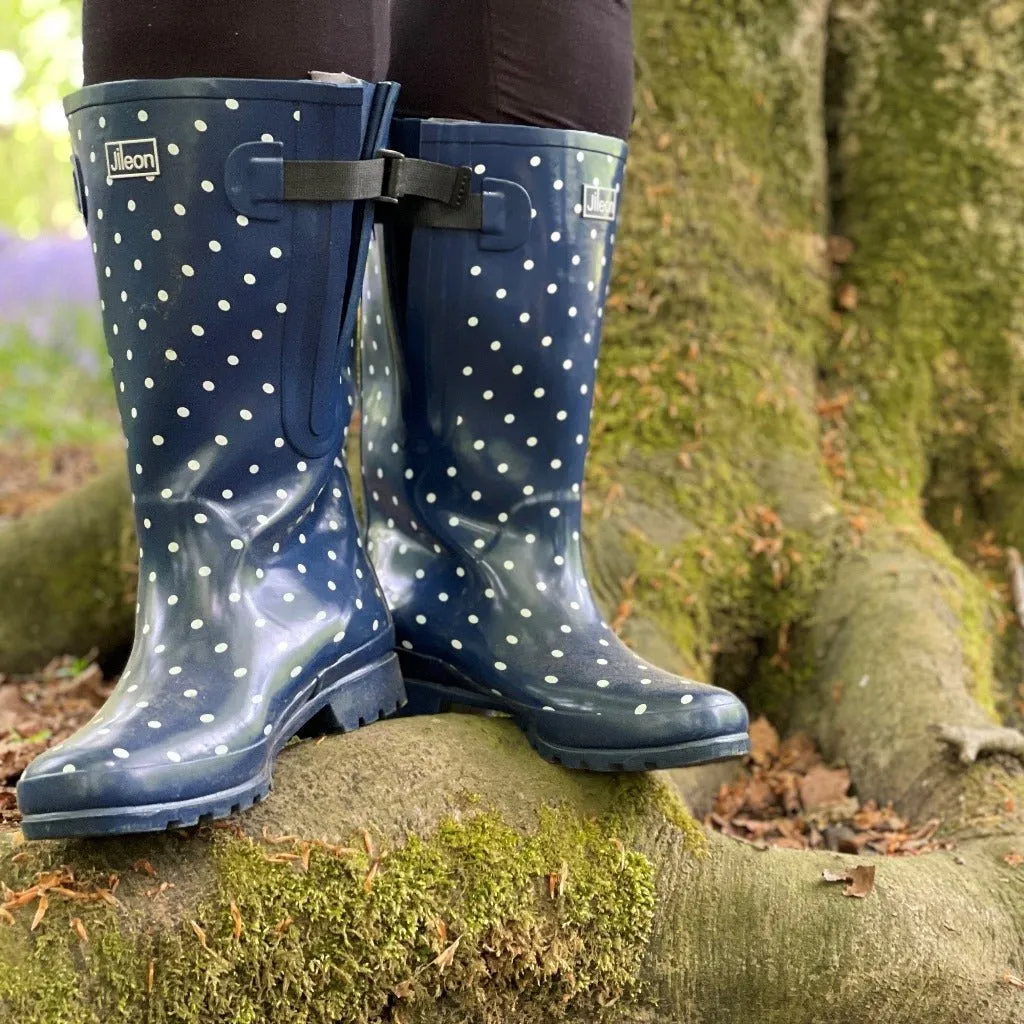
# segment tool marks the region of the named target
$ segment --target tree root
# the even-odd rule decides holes
[[[135,558],[136,541],[125,472],[122,468],[105,474],[39,512],[32,513],[0,529],[0,673],[14,674],[31,672],[64,654],[80,655],[95,647],[105,654],[130,642],[134,616]]]
[[[57,1024],[83,1020],[173,1020],[182,1024],[225,1024],[241,1019],[290,1024],[345,1024],[386,1019],[390,1003],[403,1021],[560,1021],[611,1024],[860,1024],[864,1019],[937,1024],[1012,1024],[1020,1021],[1023,996],[1006,978],[1020,977],[1024,892],[1007,882],[1014,850],[1024,850],[1023,834],[965,842],[958,851],[907,858],[855,857],[821,853],[759,852],[717,834],[702,840],[693,821],[655,777],[616,778],[562,770],[539,760],[512,723],[453,714],[383,723],[353,734],[294,745],[281,757],[271,799],[226,826],[110,843],[14,843],[11,833],[0,833],[0,879],[9,888],[10,921],[0,928],[0,1018]],[[821,881],[823,872],[848,873],[867,862],[876,868],[875,888],[861,900]],[[639,876],[653,886],[646,926],[636,926],[642,908],[622,896]],[[595,994],[573,971],[597,963],[596,986],[611,965],[620,983]],[[588,895],[586,858],[612,872]],[[85,898],[117,877],[116,903]],[[353,978],[364,1009],[338,999]],[[44,914],[31,886],[52,886]],[[522,859],[537,835],[543,835],[539,859]],[[483,937],[473,930],[481,918],[493,924]]]
[[[1024,734],[1015,729],[995,726],[979,728],[942,724],[937,727],[940,738],[958,749],[960,760],[967,765],[976,762],[981,753],[1000,753],[1013,755],[1024,761]]]

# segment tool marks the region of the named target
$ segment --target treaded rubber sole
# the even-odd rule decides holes
[[[599,772],[639,772],[684,767],[742,757],[750,753],[750,739],[746,732],[736,733],[665,746],[641,748],[602,748],[572,747],[551,743],[538,734],[533,717],[510,702],[496,700],[485,695],[437,683],[406,679],[408,701],[402,712],[403,716],[441,713],[462,707],[504,713],[510,716],[523,731],[534,750],[547,761],[568,768]]]
[[[269,748],[261,772],[250,780],[229,789],[184,801],[123,807],[110,807],[24,816],[21,825],[23,834],[29,840],[106,836],[159,831],[187,827],[224,818],[260,802],[271,791],[273,763],[283,747],[293,736],[352,731],[393,713],[405,704],[405,692],[398,658],[392,653],[333,681],[312,698],[293,709],[275,732],[275,740]],[[323,675],[330,676],[331,667]]]

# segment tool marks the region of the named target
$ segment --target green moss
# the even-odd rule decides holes
[[[633,614],[653,620],[691,673],[731,684],[750,677],[752,663],[772,648],[779,633],[808,618],[832,558],[831,539],[789,511],[794,505],[820,505],[831,490],[819,455],[813,365],[828,333],[828,291],[823,259],[826,178],[819,92],[825,40],[802,3],[692,0],[681,13],[672,3],[637,4],[634,19],[640,70],[623,220],[605,332],[587,496],[595,515],[614,514],[617,487],[640,503],[657,493],[672,502],[671,514],[690,527],[678,539],[646,538],[643,518],[624,531],[634,573]],[[759,508],[779,511],[785,535],[781,555],[753,550]],[[602,594],[613,609],[619,595]]]
[[[839,229],[857,245],[844,277],[858,288],[857,310],[844,318],[829,362],[835,388],[852,393],[849,439],[854,470],[848,492],[859,500],[879,504],[933,492],[944,529],[982,531],[999,504],[1018,494],[1024,466],[1024,365],[1019,357],[1022,322],[1019,282],[1024,266],[1024,205],[1018,183],[1024,152],[1024,84],[1019,73],[1024,21],[999,22],[972,0],[941,5],[908,4],[884,7],[847,3],[837,4],[832,36],[836,49],[831,78],[835,125],[835,212]],[[1021,538],[1016,499],[999,524]]]
[[[686,848],[699,846],[699,829],[655,781],[626,783],[605,816],[588,820],[567,809],[546,808],[533,831],[516,830],[491,811],[444,821],[430,837],[411,836],[396,849],[367,849],[361,836],[349,850],[291,840],[270,845],[218,829],[193,840],[192,856],[213,870],[213,889],[163,920],[149,912],[146,931],[130,911],[55,897],[39,930],[29,934],[26,919],[0,930],[0,955],[20,968],[0,976],[0,1005],[6,1019],[43,1024],[112,1024],[146,1019],[177,1024],[280,1024],[374,1020],[397,1002],[442,997],[469,1012],[480,1007],[578,1007],[634,996],[653,921],[655,895],[652,865],[628,843],[649,810],[665,809],[682,829]],[[90,938],[84,944],[69,926],[71,914],[81,916]],[[21,870],[21,885],[41,866],[37,859]],[[244,928],[236,940],[233,903]]]

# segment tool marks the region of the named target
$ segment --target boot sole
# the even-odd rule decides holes
[[[111,807],[31,815],[22,818],[21,829],[27,840],[102,836],[161,831],[192,826],[224,818],[262,801],[271,791],[273,764],[284,745],[297,734],[314,735],[330,732],[350,732],[392,714],[407,702],[398,658],[392,653],[374,662],[332,680],[330,675],[343,667],[339,664],[324,670],[316,681],[322,686],[327,679],[332,681],[311,699],[300,701],[288,712],[268,749],[262,771],[247,782],[229,789],[184,801],[121,807]]]
[[[657,747],[629,748],[568,747],[550,742],[539,734],[533,714],[518,705],[470,691],[437,683],[407,679],[406,687],[409,700],[403,711],[404,715],[436,714],[463,708],[508,714],[523,731],[534,750],[546,761],[563,767],[594,772],[623,773],[677,768],[743,757],[750,753],[750,739],[746,732],[737,733]]]

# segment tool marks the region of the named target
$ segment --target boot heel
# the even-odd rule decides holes
[[[303,726],[298,735],[305,738],[331,733],[352,731],[391,715],[404,703],[405,689],[397,657],[392,654],[382,661],[333,683],[329,689],[335,693],[316,714]]]
[[[440,713],[447,709],[449,703],[438,693],[434,690],[417,683],[406,681],[407,702],[398,713],[396,717],[408,717],[420,715],[431,715]]]

